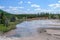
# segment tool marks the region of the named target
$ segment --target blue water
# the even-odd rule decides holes
[[[25,21],[15,26],[17,27],[15,30],[16,33],[13,35],[11,36],[18,37],[23,37],[36,35],[38,32],[37,33],[37,28],[43,28],[52,27],[48,25],[50,24],[54,24],[56,23],[50,20],[34,20],[32,21]]]

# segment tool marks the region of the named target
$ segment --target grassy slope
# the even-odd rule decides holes
[[[16,24],[19,22],[10,22],[9,26],[7,27],[2,24],[0,24],[0,32],[3,32],[4,33],[16,28]]]
[[[2,24],[0,24],[0,31],[3,32],[3,33],[15,28],[17,27],[15,27],[16,23],[17,22],[10,22],[8,27],[7,27]],[[10,19],[13,15],[13,14],[8,13],[2,10],[0,10],[0,13],[4,13],[5,16]]]

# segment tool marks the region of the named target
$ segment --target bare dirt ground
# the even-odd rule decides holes
[[[1,40],[60,40],[60,38],[57,38],[45,32],[41,33],[40,33],[34,36],[26,37],[21,37],[19,38],[15,37],[17,38],[13,37],[9,38],[10,37],[5,37],[1,36],[0,39]]]

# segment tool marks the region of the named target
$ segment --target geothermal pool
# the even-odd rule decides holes
[[[33,36],[37,34],[38,34],[37,29],[40,28],[46,28],[57,27],[60,28],[59,23],[60,25],[60,20],[33,20],[31,21],[25,21],[21,23],[16,25],[16,29],[14,31],[16,32],[12,35],[9,35],[9,37],[24,37],[29,36]],[[56,25],[57,25],[58,26],[56,26]]]

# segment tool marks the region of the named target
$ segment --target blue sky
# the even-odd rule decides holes
[[[0,0],[0,9],[1,9],[8,12],[15,14],[16,14],[29,13],[27,14],[32,13],[45,12],[59,12],[60,10],[60,0]]]

